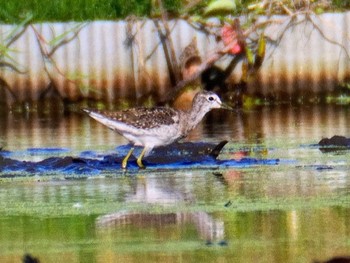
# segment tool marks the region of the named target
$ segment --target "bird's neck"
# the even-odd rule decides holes
[[[195,105],[193,105],[193,107],[187,112],[188,116],[188,122],[186,128],[187,132],[191,131],[192,130],[196,127],[206,114],[208,111],[202,108]]]

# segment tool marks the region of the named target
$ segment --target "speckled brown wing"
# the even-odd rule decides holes
[[[111,120],[115,120],[137,128],[144,129],[150,129],[158,127],[162,125],[171,125],[177,123],[179,120],[177,111],[171,108],[162,107],[160,108],[134,108],[116,112],[107,112],[109,111],[102,112],[98,112]]]

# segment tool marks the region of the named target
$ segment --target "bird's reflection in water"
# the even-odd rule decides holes
[[[203,211],[195,212],[146,212],[124,210],[98,217],[96,221],[97,229],[102,231],[107,229],[111,230],[126,227],[131,225],[135,227],[144,228],[153,228],[151,227],[162,228],[171,227],[171,225],[176,225],[180,227],[190,224],[194,225],[200,239],[210,243],[217,242],[222,242],[224,239],[224,221],[214,218],[209,214]],[[133,203],[140,203],[146,206],[161,206],[166,209],[172,206],[189,203],[195,203],[195,198],[185,190],[183,192],[176,190],[172,186],[172,182],[164,180],[157,180],[149,177],[137,178],[134,187],[134,193],[127,197],[126,202]]]
[[[154,227],[160,227],[164,228],[171,225],[178,225],[180,226],[190,224],[194,225],[200,238],[208,242],[221,242],[224,238],[224,225],[223,221],[215,219],[212,216],[205,212],[189,212],[167,213],[149,213],[126,211],[123,211],[99,217],[96,223],[98,228],[113,228],[122,227],[126,225],[132,225],[135,227],[149,228]]]

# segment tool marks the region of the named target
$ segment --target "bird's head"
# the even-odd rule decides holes
[[[218,95],[213,92],[207,91],[202,91],[198,93],[197,93],[193,100],[193,108],[200,108],[206,111],[210,111],[211,109],[220,108],[228,109],[232,110],[232,108],[222,102]]]

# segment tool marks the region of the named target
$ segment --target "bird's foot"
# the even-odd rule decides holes
[[[127,161],[125,161],[125,163],[123,159],[122,164],[121,166],[123,170],[126,170],[127,166]]]
[[[142,160],[143,159],[137,159],[137,165],[138,165],[140,169],[144,169],[147,168],[143,165]]]
[[[137,165],[138,165],[140,169],[144,169],[147,168],[143,165],[142,161],[142,157],[143,158],[146,152],[146,148],[144,148],[141,153],[137,159]]]
[[[122,161],[122,165],[121,165],[124,170],[127,168],[127,164],[128,160],[129,159],[131,155],[134,150],[133,146],[129,151],[125,157]]]

